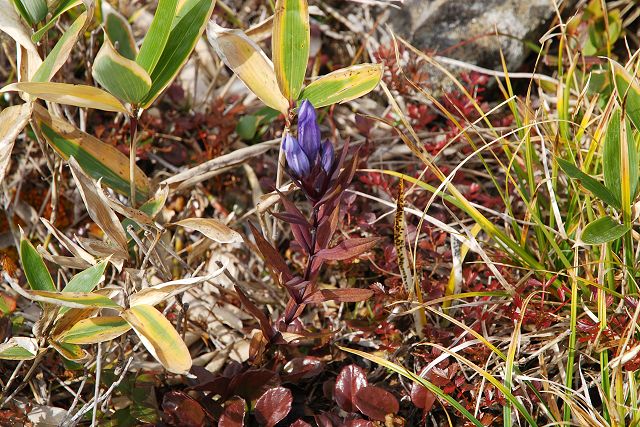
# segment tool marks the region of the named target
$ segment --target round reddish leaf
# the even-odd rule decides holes
[[[417,408],[422,409],[426,412],[429,412],[435,403],[436,397],[433,393],[423,386],[417,383],[413,383],[411,389],[410,396],[413,403]]]
[[[289,389],[282,387],[275,387],[266,391],[257,401],[255,407],[255,414],[258,421],[268,427],[272,427],[286,417],[290,411],[293,399],[291,391]]]
[[[183,392],[171,391],[173,392],[166,393],[163,397],[162,407],[167,418],[173,425],[177,425],[185,427],[200,427],[204,426],[206,416],[203,408],[199,403]]]
[[[399,408],[399,403],[395,396],[389,392],[377,386],[365,386],[358,391],[355,395],[354,403],[358,410],[368,417],[375,420],[384,421],[387,414],[394,414],[398,412]]]
[[[246,407],[244,399],[238,397],[234,397],[228,401],[225,405],[224,410],[220,418],[218,423],[218,427],[244,427],[244,419]]]
[[[351,364],[343,368],[337,376],[334,388],[334,399],[340,408],[348,412],[353,412],[357,409],[354,404],[354,399],[357,392],[368,384],[365,371],[357,365]]]
[[[316,357],[310,356],[305,357],[300,357],[294,358],[284,366],[284,374],[281,376],[283,381],[295,382],[304,379],[311,378],[319,374],[323,371],[323,364],[321,360]]]

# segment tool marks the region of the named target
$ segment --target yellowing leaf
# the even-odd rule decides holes
[[[381,64],[361,64],[338,70],[321,77],[310,84],[305,88],[300,96],[300,99],[307,99],[317,108],[348,101],[357,98],[366,94],[375,88],[378,84],[382,76],[383,68]]]
[[[173,224],[190,229],[195,230],[200,232],[210,239],[220,243],[241,243],[243,240],[241,235],[219,221],[211,218],[188,218],[179,221]]]
[[[111,340],[117,338],[131,329],[131,327],[122,317],[116,316],[105,316],[103,317],[95,317],[81,320],[75,324],[69,329],[55,339],[61,342],[75,344],[92,344]]]
[[[192,364],[192,360],[187,347],[169,321],[157,310],[153,307],[148,305],[138,305],[122,312],[122,316],[132,327],[140,339],[147,349],[168,371],[179,374],[186,374],[190,369]]]
[[[11,337],[6,343],[0,344],[0,359],[9,360],[30,360],[35,358],[38,352],[37,340],[33,338],[21,337]]]
[[[210,21],[207,31],[208,39],[222,60],[245,84],[254,94],[268,106],[284,113],[288,112],[289,103],[279,89],[272,63],[256,43],[239,30],[226,29]]]
[[[62,292],[40,291],[24,291],[26,295],[23,296],[36,301],[49,303],[66,307],[77,308],[103,308],[122,309],[119,305],[106,296],[97,293],[89,292]]]
[[[274,14],[272,38],[272,54],[275,72],[280,89],[284,96],[291,101],[296,101],[303,84],[309,55],[310,39],[309,14],[307,0],[277,0]]]
[[[9,163],[15,140],[22,131],[28,122],[31,115],[31,106],[29,103],[7,107],[0,112],[0,182],[2,182]]]
[[[118,98],[134,105],[138,105],[142,101],[149,91],[151,87],[151,79],[145,69],[135,62],[120,55],[115,49],[107,37],[105,37],[104,43],[96,56],[92,71],[93,78],[110,93]]]
[[[109,93],[96,87],[85,85],[78,85],[63,83],[41,82],[21,82],[10,84],[1,89],[0,92],[17,91],[21,91],[38,98],[61,104],[70,105],[86,108],[92,108],[106,111],[121,112],[129,115],[129,110],[115,97]]]
[[[153,306],[158,304],[201,283],[213,279],[222,273],[226,269],[226,265],[206,276],[183,279],[176,280],[145,288],[132,295],[129,300],[130,306],[143,305],[148,305]]]
[[[57,342],[52,340],[48,342],[58,353],[68,360],[79,362],[88,358],[89,356],[88,352],[75,344],[69,343],[65,343]]]
[[[79,130],[69,123],[59,118],[53,116],[45,109],[38,105],[34,105],[34,122],[49,145],[62,157],[67,160],[73,155],[85,172],[96,180],[102,178],[102,182],[116,191],[124,195],[129,195],[129,177],[128,158],[121,152],[111,145],[107,144],[92,136]],[[137,199],[141,203],[145,201],[149,192],[149,180],[141,169],[136,168],[135,178]]]

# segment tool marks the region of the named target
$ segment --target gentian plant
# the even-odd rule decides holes
[[[251,303],[241,290],[237,288],[243,302],[260,320],[263,335],[269,342],[282,343],[282,333],[291,331],[292,324],[302,312],[305,306],[331,300],[339,302],[355,302],[365,300],[373,294],[370,289],[318,289],[317,278],[324,262],[330,260],[345,260],[355,257],[372,248],[379,239],[374,237],[345,239],[334,246],[329,247],[338,224],[341,197],[353,178],[358,161],[357,150],[348,160],[349,144],[344,144],[338,156],[330,140],[321,140],[320,128],[316,120],[316,112],[310,101],[304,100],[299,107],[297,138],[290,134],[285,136],[282,147],[286,158],[286,172],[305,197],[306,209],[297,205],[284,194],[278,191],[283,208],[283,212],[271,212],[274,216],[290,225],[295,243],[306,256],[305,268],[298,272],[292,271],[275,247],[253,226],[252,231],[257,245],[267,265],[290,296],[285,312],[276,325],[272,325],[261,311]],[[303,210],[309,211],[308,215],[303,214]]]

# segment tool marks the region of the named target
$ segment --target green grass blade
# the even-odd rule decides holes
[[[170,27],[175,16],[178,0],[159,0],[154,18],[141,46],[135,61],[147,71],[151,75],[163,52],[170,34]]]

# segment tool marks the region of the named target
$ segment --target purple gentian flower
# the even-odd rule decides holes
[[[288,135],[284,138],[283,149],[292,177],[302,182],[308,182],[312,177],[317,181],[324,181],[330,177],[335,160],[335,154],[333,146],[329,140],[321,141],[320,129],[316,121],[316,113],[312,103],[305,99],[299,107],[298,116],[298,138]],[[318,188],[323,186],[321,182],[316,182]]]

